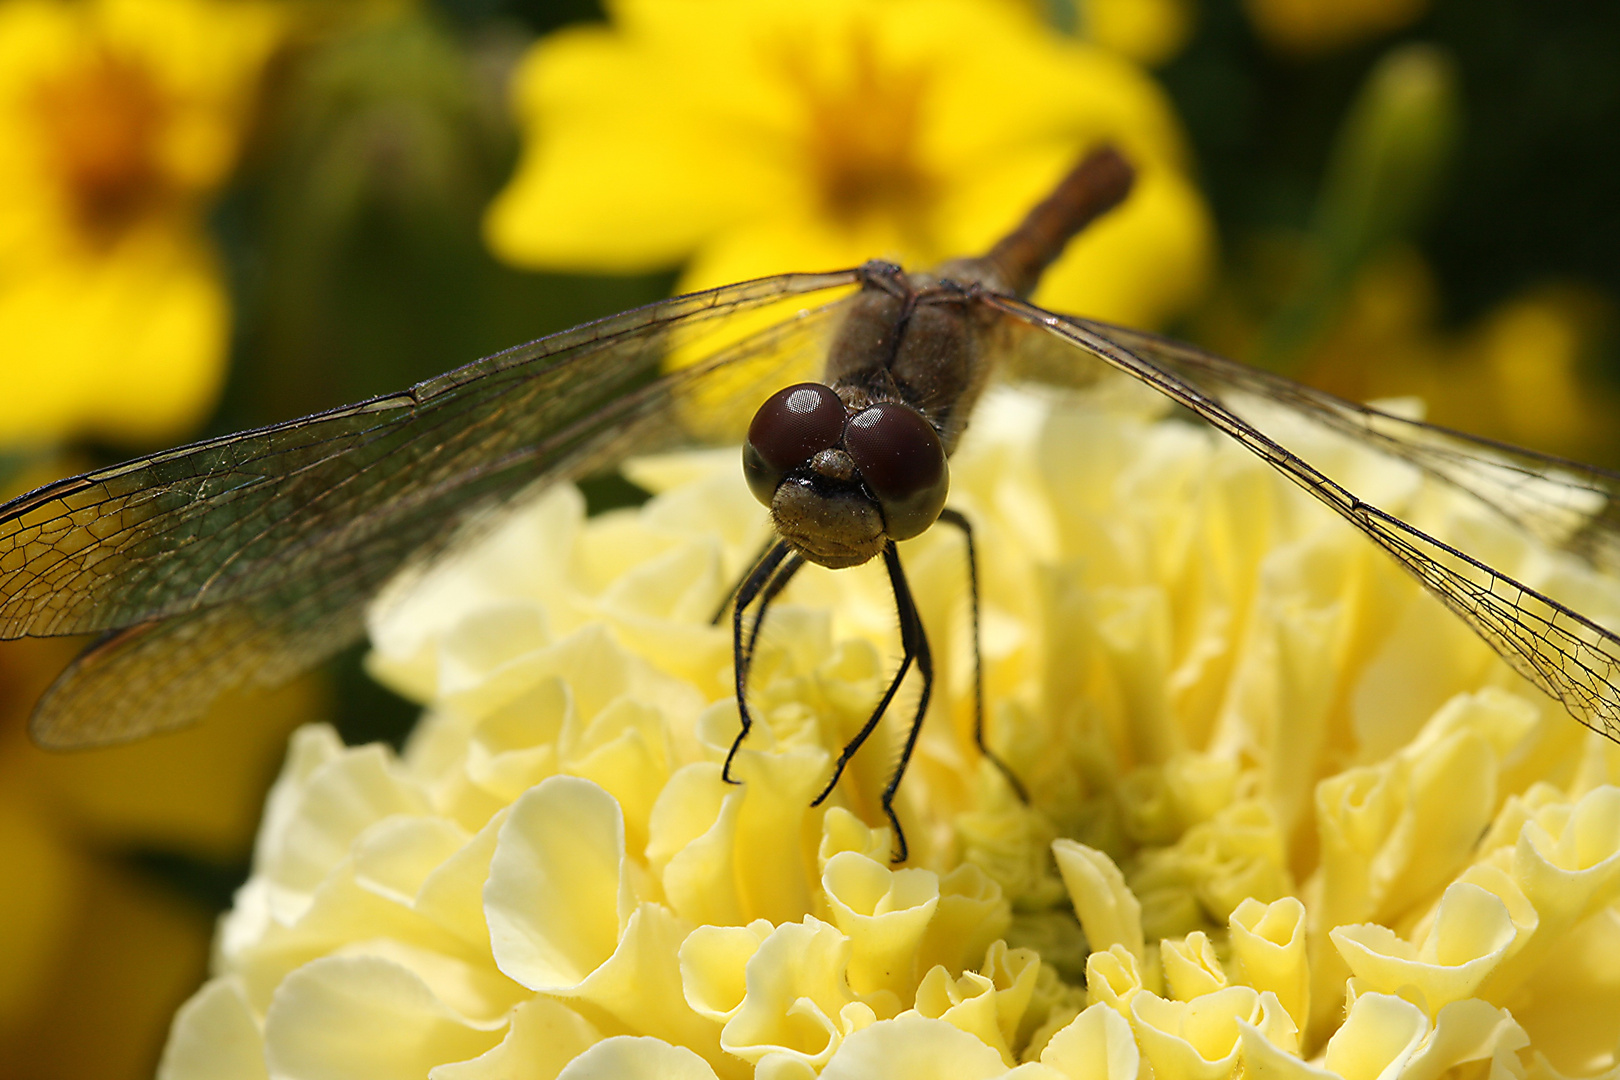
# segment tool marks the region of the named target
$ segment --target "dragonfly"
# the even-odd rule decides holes
[[[120,743],[195,722],[224,691],[278,685],[363,637],[366,605],[397,574],[425,564],[483,532],[503,506],[536,489],[603,473],[628,457],[743,434],[745,480],[770,509],[778,534],[732,596],[735,675],[743,737],[747,732],[746,679],[764,610],[805,560],[836,566],[882,557],[893,584],[905,658],[871,720],[841,756],[833,778],[875,726],[912,660],[926,678],[904,750],[908,753],[926,708],[932,658],[894,545],[944,520],[971,536],[964,517],[946,506],[949,457],[991,375],[1093,382],[1100,373],[1141,382],[1251,451],[1386,551],[1523,676],[1592,730],[1620,742],[1620,636],[1591,618],[1373,504],[1275,431],[1276,415],[1340,435],[1473,498],[1541,543],[1620,573],[1620,474],[1461,433],[1348,401],[1156,334],[1046,310],[1028,301],[1041,273],[1080,228],[1127,196],[1133,171],[1114,149],[1093,151],[991,252],[914,274],[881,259],[842,271],[782,274],[667,299],[496,354],[396,393],[259,429],[213,438],[48,484],[0,506],[0,637],[99,635],[42,696],[30,721],[33,738],[48,748]],[[904,752],[882,799],[903,859],[906,847],[892,806],[905,766]]]

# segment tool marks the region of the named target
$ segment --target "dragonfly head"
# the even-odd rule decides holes
[[[861,564],[879,554],[887,541],[908,539],[923,532],[940,516],[948,491],[949,475],[945,452],[936,429],[919,411],[896,401],[880,401],[852,411],[828,385],[803,383],[780,390],[763,404],[752,421],[743,453],[745,475],[754,496],[771,510],[774,525],[787,543],[809,560],[834,569]]]

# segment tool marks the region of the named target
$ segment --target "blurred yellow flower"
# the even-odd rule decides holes
[[[1620,455],[1613,417],[1620,411],[1620,394],[1597,374],[1594,356],[1611,335],[1616,314],[1611,303],[1592,289],[1570,284],[1540,286],[1514,294],[1459,331],[1440,329],[1438,290],[1427,264],[1411,249],[1399,249],[1371,263],[1353,283],[1336,323],[1305,358],[1306,381],[1354,399],[1412,396],[1431,403],[1430,420],[1580,460],[1613,463]]]
[[[766,531],[729,451],[641,460],[629,472],[657,496],[644,506],[587,519],[572,487],[535,499],[472,552],[398,585],[373,612],[374,670],[430,706],[405,752],[343,747],[326,727],[302,730],[270,799],[251,878],[219,930],[214,977],[176,1017],[160,1077],[339,1076],[710,1078],[959,1078],[1215,1080],[1242,1073],[1314,1080],[1428,1080],[1456,1069],[1518,1080],[1598,1075],[1620,1046],[1620,754],[1538,695],[1360,536],[1233,444],[1178,420],[1140,388],[1109,382],[1083,396],[992,390],[953,462],[954,497],[980,535],[990,735],[1033,795],[1026,807],[972,747],[972,654],[960,539],[938,528],[906,545],[905,558],[940,665],[936,697],[899,803],[914,858],[897,868],[877,804],[893,756],[876,746],[856,757],[827,806],[809,807],[837,750],[877,698],[896,642],[881,570],[804,571],[772,612],[754,667],[754,730],[735,762],[741,786],[723,784],[719,767],[739,722],[729,690],[730,635],[708,617]],[[1394,511],[1497,552],[1506,570],[1580,601],[1600,621],[1620,617],[1620,585],[1524,540],[1469,497],[1320,431],[1288,432]]]
[[[565,29],[537,43],[518,70],[514,96],[526,143],[516,174],[488,212],[486,235],[499,257],[525,267],[620,272],[644,271],[684,263],[683,291],[784,271],[830,269],[884,256],[922,269],[948,257],[981,252],[1012,226],[1087,147],[1109,139],[1122,146],[1141,172],[1130,202],[1079,238],[1047,275],[1036,297],[1051,306],[1138,324],[1155,324],[1184,309],[1200,293],[1210,261],[1211,229],[1205,205],[1186,175],[1181,133],[1165,96],[1145,74],[1115,54],[1050,32],[1018,5],[987,0],[836,0],[808,5],[790,0],[619,0],[609,5],[613,23]]]
[[[1076,0],[1077,29],[1084,38],[1142,64],[1156,66],[1174,57],[1185,44],[1193,29],[1194,11],[1191,0]]]
[[[0,365],[8,390],[0,399],[0,438],[15,444],[82,435],[123,442],[153,443],[178,438],[199,421],[219,389],[229,336],[229,305],[216,254],[202,227],[209,200],[230,171],[251,114],[261,71],[281,32],[279,7],[247,0],[6,0],[0,8]]]
[[[1359,44],[1409,25],[1426,14],[1430,0],[1244,0],[1250,19],[1264,40],[1279,51],[1301,55],[1313,55]]]

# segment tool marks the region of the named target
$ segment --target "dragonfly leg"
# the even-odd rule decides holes
[[[881,799],[881,805],[895,832],[896,848],[891,861],[896,863],[905,862],[909,853],[908,843],[893,807],[893,803],[919,737],[933,687],[933,668],[931,652],[924,627],[897,555],[889,559],[886,551],[886,560],[899,614],[903,645],[908,660],[914,656],[922,682],[916,709],[896,766]]]
[[[751,669],[758,640],[765,621],[767,610],[807,561],[796,551],[781,565],[768,581],[757,599],[757,611],[744,653],[744,664]]]
[[[747,578],[746,573],[726,593],[710,620],[710,625],[718,626],[737,595],[743,583]],[[751,568],[759,565],[781,541],[773,531],[748,564]]]
[[[722,771],[722,778],[728,783],[738,783],[730,774],[732,762],[738,749],[748,734],[752,724],[746,701],[746,685],[758,623],[745,641],[743,625],[744,614],[755,598],[767,590],[778,569],[791,552],[786,542],[778,540],[772,543],[735,591],[733,614],[733,637],[734,681],[741,728],[728,752]],[[763,618],[763,608],[758,618]]]
[[[987,746],[985,738],[982,645],[980,618],[980,595],[977,566],[976,548],[971,524],[965,516],[958,511],[946,507],[941,513],[939,520],[955,527],[962,533],[965,542],[968,572],[973,648],[975,716],[974,735],[976,745],[984,756],[1001,772],[1021,801],[1028,803],[1027,790],[1008,764]]]
[[[810,805],[819,806],[828,798],[849,762],[873,732],[899,688],[914,659],[928,656],[927,644],[894,543],[888,540],[883,555],[894,592],[901,631],[903,656],[896,672],[882,697],[862,727],[842,748],[831,777]],[[903,861],[907,848],[903,833],[891,807],[893,793],[897,788],[916,737],[931,689],[931,662],[930,658],[918,712],[899,767],[884,796],[883,806],[896,832],[898,855],[895,861]]]

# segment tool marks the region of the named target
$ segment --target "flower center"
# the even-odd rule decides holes
[[[845,227],[876,219],[886,219],[918,248],[927,249],[927,213],[938,184],[918,160],[918,139],[927,72],[883,64],[870,34],[858,28],[853,32],[847,70],[832,78],[811,71],[801,54],[790,54],[786,67],[790,79],[803,96],[806,111],[805,148],[824,214]]]
[[[95,241],[106,242],[163,201],[168,188],[159,163],[157,141],[167,114],[167,104],[145,68],[102,50],[91,59],[37,85],[33,99],[50,168],[60,182],[81,228]]]

